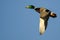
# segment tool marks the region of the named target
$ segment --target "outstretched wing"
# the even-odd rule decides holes
[[[44,34],[45,30],[46,32],[47,25],[47,21],[43,20],[45,19],[40,18],[39,30],[40,34],[40,35]]]

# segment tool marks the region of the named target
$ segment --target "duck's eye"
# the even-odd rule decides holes
[[[47,9],[44,11],[49,12],[49,10]]]

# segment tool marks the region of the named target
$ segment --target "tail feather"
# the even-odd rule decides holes
[[[50,17],[54,18],[58,16],[54,13],[52,13],[51,12]]]

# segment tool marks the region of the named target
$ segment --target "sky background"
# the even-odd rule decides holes
[[[60,40],[60,0],[35,0],[37,1],[33,0],[0,0],[0,40]],[[52,11],[56,13],[57,14],[57,18],[50,18],[48,22],[49,22],[48,25],[46,32],[42,35],[39,34],[39,14],[34,10],[24,8],[28,5],[33,5],[37,7],[42,7],[47,8]]]

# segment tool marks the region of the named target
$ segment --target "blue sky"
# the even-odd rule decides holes
[[[0,40],[60,40],[60,18],[59,20],[60,16],[60,0],[35,0],[37,1],[31,0],[0,0]],[[50,18],[48,22],[49,22],[48,25],[46,32],[45,31],[44,35],[40,36],[42,35],[39,35],[39,14],[33,10],[24,8],[28,5],[35,5],[37,7],[44,7],[49,9],[57,14],[57,18]]]

